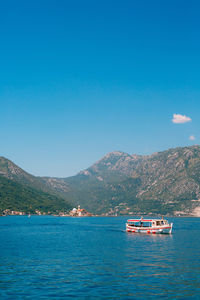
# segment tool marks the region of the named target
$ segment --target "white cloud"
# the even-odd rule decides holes
[[[173,117],[172,122],[177,124],[184,123],[192,121],[192,120],[191,118],[184,115],[178,114],[173,114]]]
[[[193,135],[192,134],[189,138],[189,140],[195,140],[195,136]]]

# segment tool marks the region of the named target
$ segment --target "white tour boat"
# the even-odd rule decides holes
[[[168,221],[162,218],[163,219],[146,219],[140,218],[142,219],[131,219],[127,220],[126,226],[126,230],[127,232],[138,233],[157,234],[170,234],[172,233],[172,229],[173,223],[168,223]]]

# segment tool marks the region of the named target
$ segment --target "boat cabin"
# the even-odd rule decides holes
[[[163,219],[137,219],[131,220],[131,219],[127,221],[127,222],[129,226],[138,227],[157,227],[165,225],[168,225],[168,221]]]
[[[171,234],[172,230],[173,223],[169,224],[167,220],[161,219],[145,219],[141,218],[139,219],[129,219],[126,224],[126,230],[127,232],[138,233],[146,233],[150,234],[150,233],[154,234],[159,233],[167,234]]]

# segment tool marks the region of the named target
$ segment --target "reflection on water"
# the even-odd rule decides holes
[[[125,232],[125,224],[126,218],[74,218],[36,217],[14,217],[0,218],[0,237],[1,241],[0,260],[0,298],[4,299],[29,298],[56,299],[72,297],[76,299],[133,299],[166,298],[171,299],[196,298],[200,297],[200,266],[199,259],[200,241],[199,237],[200,221],[194,218],[178,218],[173,220],[174,230],[172,235],[157,235],[131,234]]]

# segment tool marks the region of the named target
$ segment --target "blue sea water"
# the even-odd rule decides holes
[[[78,218],[43,216],[9,216],[0,218],[0,299],[7,299],[140,299],[200,299],[200,218],[178,218],[170,219],[174,224],[173,235],[157,235],[133,234],[125,232],[126,217],[92,217]]]

